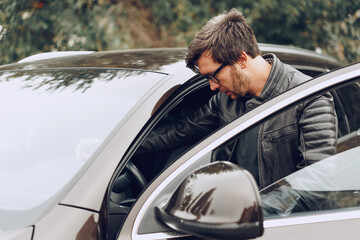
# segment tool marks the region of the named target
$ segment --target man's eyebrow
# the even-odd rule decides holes
[[[209,72],[205,74],[201,74],[204,76],[208,76],[213,75],[213,74],[216,70],[216,69],[213,71]],[[201,75],[200,71],[199,72]]]
[[[207,76],[211,76],[209,75],[213,76],[214,74],[218,69],[218,68],[213,71],[202,75]]]

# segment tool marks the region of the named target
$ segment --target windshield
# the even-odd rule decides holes
[[[165,75],[151,72],[120,70],[90,69],[63,69],[61,70],[49,70],[0,72],[0,110],[1,114],[0,129],[0,231],[30,225],[49,205],[57,203],[56,197],[80,170],[91,157],[98,147],[135,104]]]

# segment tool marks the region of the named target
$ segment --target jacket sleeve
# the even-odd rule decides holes
[[[216,96],[215,94],[209,101],[209,102],[198,109],[197,110],[186,115],[181,119],[157,125],[149,134],[138,149],[137,153],[140,153],[152,151],[167,149],[184,145],[200,139],[208,134],[219,126],[218,108]]]
[[[336,154],[337,138],[338,127],[336,114],[333,99],[330,93],[327,93],[316,98],[304,104],[301,113],[301,115],[298,122],[300,138],[299,150],[301,155],[301,161],[297,166],[297,168],[302,168],[315,162],[330,156]]]

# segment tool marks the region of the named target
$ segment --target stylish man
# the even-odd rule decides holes
[[[183,145],[187,142],[204,136],[215,129],[226,124],[271,98],[311,78],[283,63],[273,54],[261,55],[253,30],[248,26],[241,12],[233,8],[230,12],[222,14],[210,20],[197,34],[189,46],[186,61],[188,67],[198,73],[206,77],[209,81],[211,90],[216,90],[220,92],[213,96],[206,105],[188,116],[179,123],[162,126],[154,130],[142,144],[139,151],[145,151]],[[336,153],[337,137],[337,119],[331,94],[324,94],[312,100],[300,104],[282,113],[259,125],[253,127],[224,149],[217,159],[232,161],[248,169],[254,176],[260,187],[264,187],[298,169]]]

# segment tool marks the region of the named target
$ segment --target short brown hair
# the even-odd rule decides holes
[[[197,62],[203,52],[210,51],[214,62],[232,65],[238,61],[243,51],[253,58],[261,54],[260,50],[257,43],[256,38],[251,28],[247,23],[242,13],[236,9],[232,9],[231,11],[224,13],[209,20],[205,26],[198,32],[190,44],[188,48],[186,59],[187,68],[188,67],[193,70],[196,70]]]

